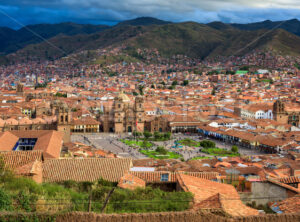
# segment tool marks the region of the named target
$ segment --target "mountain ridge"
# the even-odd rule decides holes
[[[163,56],[170,56],[176,54],[182,54],[203,59],[207,57],[222,55],[226,56],[246,53],[256,49],[271,49],[285,54],[300,55],[300,37],[283,29],[274,29],[274,22],[270,21],[264,21],[249,28],[248,26],[235,27],[236,25],[219,22],[215,22],[204,24],[193,22],[171,23],[153,18],[149,17],[143,17],[123,22],[111,27],[107,26],[84,25],[73,23],[61,23],[57,26],[52,24],[56,29],[50,32],[46,31],[50,26],[46,24],[35,25],[33,29],[39,29],[39,33],[49,40],[36,43],[28,34],[26,39],[17,45],[18,49],[5,57],[4,61],[12,59],[22,58],[22,60],[35,59],[45,60],[46,59],[57,59],[72,53],[80,52],[80,50],[91,50],[103,48],[110,46],[116,46],[124,44],[136,49],[139,48],[155,48],[159,50]],[[300,30],[300,22],[294,19],[283,22],[286,29],[299,24]],[[0,28],[0,40],[14,30],[2,31],[2,37]],[[57,47],[49,46],[49,42]],[[253,42],[256,38],[259,41]],[[26,32],[26,28],[21,31]]]

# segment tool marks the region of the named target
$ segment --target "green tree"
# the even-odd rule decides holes
[[[143,148],[147,148],[148,142],[146,139],[144,139],[142,144],[141,147]]]
[[[148,138],[152,137],[152,133],[151,133],[148,131],[144,131],[144,133],[143,134],[146,139],[150,139]]]
[[[189,81],[188,80],[184,80],[183,82],[183,86],[187,86],[189,83]]]
[[[144,95],[143,89],[144,91],[144,86],[143,85],[139,85],[139,87],[138,87],[140,95]]]
[[[211,95],[213,95],[214,96],[216,92],[214,88],[211,93]]]
[[[172,86],[176,86],[178,83],[175,79],[172,83]]]
[[[171,132],[165,132],[167,133],[163,133],[165,134],[163,135],[166,140],[169,140],[171,137]]]
[[[211,141],[207,140],[204,140],[200,142],[200,146],[202,146],[204,148],[215,148],[215,143]]]
[[[159,153],[159,154],[166,155],[168,152],[164,147],[160,146],[158,146],[155,151]]]
[[[160,133],[156,131],[155,133],[154,131],[154,137],[157,141],[158,140],[161,138],[161,134]]]
[[[133,136],[138,137],[142,136],[141,135],[141,133],[136,131],[134,131],[133,134]]]
[[[238,151],[238,147],[235,145],[233,145],[231,149],[232,152],[237,153]]]

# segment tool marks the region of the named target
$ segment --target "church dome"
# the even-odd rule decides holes
[[[118,100],[122,100],[124,102],[130,102],[130,101],[129,97],[125,94],[124,93],[120,93],[117,97]]]

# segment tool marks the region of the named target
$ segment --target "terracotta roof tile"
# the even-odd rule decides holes
[[[68,180],[81,181],[95,181],[101,178],[114,182],[118,182],[123,175],[128,172],[132,164],[131,159],[125,158],[90,158],[86,159],[51,159],[45,161],[43,165],[43,180],[49,182],[64,181]]]
[[[43,156],[43,152],[39,150],[35,150],[37,151],[4,151],[0,152],[0,156],[2,157],[4,162],[6,166],[12,169],[15,169],[25,165],[31,163],[35,161],[43,161],[44,157]]]
[[[259,214],[257,210],[251,208],[244,205],[240,199],[239,195],[235,189],[232,185],[224,184],[204,179],[194,177],[183,174],[178,174],[177,176],[178,182],[184,191],[194,193],[194,208],[219,208],[221,207],[224,212],[232,216],[250,216]],[[211,204],[211,201],[216,204],[216,205]]]
[[[144,187],[146,186],[146,182],[138,177],[135,176],[131,174],[127,173],[122,177],[121,178],[118,184],[119,187],[126,189],[135,189],[139,187],[143,188]]]

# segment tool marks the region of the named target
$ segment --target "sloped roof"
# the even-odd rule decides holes
[[[259,214],[257,210],[251,208],[244,205],[240,199],[239,195],[235,189],[232,185],[224,184],[208,180],[187,175],[183,174],[177,174],[178,182],[184,191],[194,193],[194,208],[221,208],[226,213],[232,216],[246,216],[257,215]],[[216,205],[210,203],[212,200]]]
[[[118,182],[125,173],[129,171],[132,166],[132,162],[131,159],[125,158],[89,158],[87,159],[49,159],[44,162],[43,167],[43,180],[49,182],[53,182],[70,180],[79,181],[95,181],[101,178],[113,182]]]
[[[127,173],[122,177],[121,178],[118,184],[119,187],[125,189],[135,189],[139,187],[144,188],[146,186],[146,182],[138,177],[135,176],[131,174]]]
[[[13,134],[9,131],[4,132],[0,133],[0,151],[11,151],[17,142],[18,142],[19,138],[19,137]]]
[[[216,179],[219,174],[220,173],[214,172],[174,172],[164,171],[146,172],[134,171],[130,171],[130,174],[134,175],[146,181],[147,182],[160,182],[161,180],[161,175],[166,174],[168,174],[168,182],[176,182],[177,180],[177,175],[180,174],[184,174],[192,176],[199,178],[203,178],[209,180]]]
[[[37,160],[36,160],[32,162],[24,165],[20,167],[19,167],[14,170],[17,175],[29,175],[36,174],[36,173],[40,167],[41,170],[42,164],[43,163]]]
[[[26,131],[8,131],[1,133],[0,134],[0,151],[11,151],[20,138],[34,138],[38,139],[33,149],[34,150],[42,150],[44,153],[44,157],[47,158],[59,158],[62,146],[63,136],[62,132],[60,132],[53,130],[30,130]]]
[[[43,161],[43,153],[41,150],[38,150],[34,151],[2,151],[0,152],[0,156],[3,160],[6,166],[12,169],[15,169],[28,164],[32,163],[36,161]]]
[[[287,213],[300,213],[300,195],[296,195],[292,197],[291,197],[279,202],[277,202],[272,205],[271,204],[271,208],[278,212]]]

